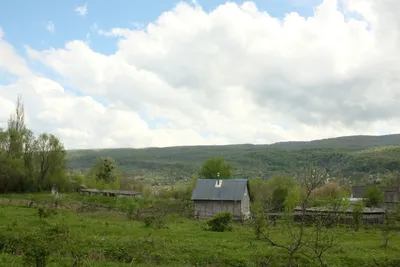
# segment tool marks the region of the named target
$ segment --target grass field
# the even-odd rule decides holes
[[[170,214],[163,219],[163,224],[159,227],[146,227],[144,221],[128,220],[124,212],[110,211],[102,211],[79,213],[74,210],[57,210],[56,214],[39,217],[38,207],[28,208],[25,203],[15,201],[29,196],[21,195],[14,195],[14,202],[4,201],[0,205],[0,244],[7,246],[0,255],[0,266],[21,266],[25,263],[41,267],[41,259],[46,259],[46,266],[212,266],[285,266],[287,257],[284,251],[268,245],[265,240],[256,240],[251,225],[235,224],[232,232],[213,232],[205,230],[205,222],[193,220]],[[380,231],[371,229],[363,229],[358,232],[340,228],[335,235],[336,245],[326,253],[325,260],[328,266],[399,266],[400,240],[399,235],[393,237],[386,252],[382,247],[383,242]],[[289,241],[289,235],[278,226],[271,229],[272,237],[280,242]],[[303,256],[295,259],[300,266],[319,266],[317,262]],[[65,202],[80,200],[78,195],[64,197]],[[49,197],[43,194],[30,196],[36,199]],[[103,203],[112,204],[115,200],[104,198]]]

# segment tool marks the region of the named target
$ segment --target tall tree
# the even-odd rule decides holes
[[[97,160],[89,172],[86,178],[86,182],[89,187],[93,187],[99,189],[120,189],[120,179],[116,163],[111,157],[102,157]]]
[[[16,105],[15,113],[10,116],[8,123],[8,127],[7,131],[9,136],[9,145],[8,152],[10,156],[15,158],[23,156],[23,142],[24,136],[27,130],[25,123],[24,107],[21,96],[18,96],[17,100]]]
[[[0,154],[3,154],[7,152],[9,147],[9,145],[8,132],[2,128],[0,128]]]
[[[213,158],[206,160],[203,164],[202,168],[200,172],[200,177],[203,178],[219,178],[217,177],[224,178],[231,178],[232,176],[232,168],[231,164],[227,163],[221,158]]]
[[[111,183],[111,182],[115,181],[116,176],[115,178],[116,165],[115,161],[112,158],[108,157],[104,157],[99,159],[96,163],[94,167],[94,174],[97,180],[101,180],[107,183]]]
[[[0,192],[21,192],[48,189],[54,184],[65,183],[65,153],[63,144],[53,135],[49,134],[41,134],[38,138],[26,127],[25,122],[24,107],[21,96],[17,97],[15,113],[9,117],[7,130],[0,129]]]
[[[53,183],[58,183],[64,173],[66,164],[65,157],[65,151],[63,145],[58,138],[51,134],[41,134],[37,139],[34,145],[34,155],[35,163],[34,163],[37,167],[37,184],[39,190],[48,189],[52,186]]]

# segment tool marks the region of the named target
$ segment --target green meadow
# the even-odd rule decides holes
[[[3,195],[0,206],[0,240],[2,248],[0,259],[0,266],[182,266],[287,266],[287,252],[283,249],[272,246],[263,238],[256,240],[252,223],[233,223],[232,231],[222,232],[208,231],[206,221],[193,220],[183,213],[174,211],[169,212],[170,200],[163,200],[163,204],[154,202],[143,204],[144,200],[115,199],[104,197],[83,197],[76,194],[65,194],[58,209],[45,207],[45,203],[51,199],[48,194],[36,194],[32,195]],[[343,226],[334,229],[334,245],[324,254],[324,265],[329,266],[400,266],[400,238],[396,232],[391,239],[388,248],[384,250],[381,230],[371,227],[362,227],[358,232]],[[291,237],[279,222],[274,226],[270,226],[268,230],[271,236],[280,244],[290,243]],[[298,254],[295,258],[295,266],[322,266],[317,260],[305,255]],[[153,216],[151,220],[136,215],[138,210],[148,210],[162,205],[165,212],[155,209],[159,214]],[[79,203],[84,206],[98,204],[95,209],[79,211]],[[34,199],[34,204],[28,207],[28,199]],[[187,209],[190,211],[190,206],[181,206]],[[132,213],[132,206],[136,207]]]

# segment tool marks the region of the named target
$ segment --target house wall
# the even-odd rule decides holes
[[[399,192],[391,191],[386,191],[385,193],[384,191],[385,202],[398,202],[400,201],[399,196]]]
[[[243,199],[241,203],[241,213],[245,216],[251,215],[250,214],[250,199],[248,190],[246,185]]]
[[[211,218],[217,214],[223,212],[228,212],[232,213],[233,217],[236,219],[240,219],[242,218],[241,207],[241,202],[239,201],[230,201],[208,200],[195,200],[194,203],[194,214],[195,218],[205,219],[207,218]]]

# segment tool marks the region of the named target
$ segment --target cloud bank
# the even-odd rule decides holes
[[[173,10],[165,12],[142,30],[122,28],[102,29],[98,33],[106,38],[115,38],[118,48],[115,54],[106,55],[96,52],[83,40],[70,41],[62,48],[51,48],[41,51],[27,47],[27,59],[21,55],[0,35],[0,68],[18,78],[14,83],[0,86],[1,122],[6,120],[18,93],[23,96],[29,124],[34,131],[46,131],[56,133],[69,148],[135,147],[242,143],[269,143],[288,140],[307,140],[345,135],[399,133],[400,79],[400,18],[395,11],[400,10],[400,0],[350,0],[344,1],[326,0],[316,7],[312,17],[303,17],[296,13],[289,13],[281,20],[261,11],[252,1],[241,4],[227,3],[207,12],[196,4],[179,3]],[[41,63],[59,76],[57,80],[30,69],[27,62]]]

